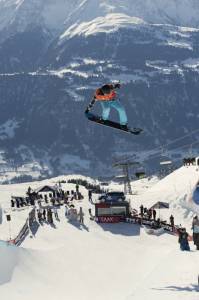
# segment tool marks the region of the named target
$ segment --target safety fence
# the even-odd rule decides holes
[[[22,243],[28,234],[36,219],[35,212],[35,208],[33,208],[29,213],[29,215],[19,233],[16,238],[13,239],[9,241],[10,243],[15,245],[18,246]]]
[[[131,223],[142,225],[144,225],[148,226],[152,229],[154,230],[154,234],[155,232],[155,230],[159,230],[161,227],[165,231],[169,232],[175,235],[178,235],[179,227],[177,226],[173,226],[162,221],[157,225],[157,221],[155,221],[152,219],[147,219],[136,216],[131,216],[133,217],[126,218],[126,222]]]

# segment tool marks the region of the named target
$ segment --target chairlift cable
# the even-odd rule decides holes
[[[195,133],[199,132],[199,128],[197,128],[186,134],[185,135],[175,139],[165,144],[163,144],[149,151],[153,152],[155,153],[150,155],[152,156],[148,159],[153,159],[160,156],[162,154],[160,153],[166,152],[165,150],[167,149],[167,153],[168,151],[167,147],[173,144],[174,144],[179,141],[191,136]],[[187,147],[190,146],[190,143],[188,143],[188,144],[180,146],[179,146],[176,148],[171,149],[170,151],[173,151],[178,149],[182,149]],[[199,143],[199,141],[195,141],[197,142],[191,143],[191,148],[193,145]],[[123,162],[124,161],[124,157],[123,159],[117,161],[117,163]],[[131,157],[129,157],[126,159],[127,161],[131,159]],[[145,161],[149,160],[147,159],[143,160]]]
[[[159,155],[157,152],[157,156],[154,152],[154,157],[152,153],[153,158],[160,155],[160,154],[164,149],[165,152],[165,150],[168,146],[173,144],[178,141],[185,139],[187,137],[188,137],[194,133],[199,132],[199,128],[197,129],[196,129],[181,137],[175,139],[170,142],[167,143],[159,146],[158,147],[151,150],[151,151],[155,151],[159,152]],[[180,146],[178,147],[170,150],[174,150],[178,148],[182,148],[183,147],[184,149],[184,146]],[[191,143],[191,145],[195,145],[193,144],[198,143],[198,141],[197,142]],[[190,144],[190,143],[186,145],[189,145],[190,147]]]

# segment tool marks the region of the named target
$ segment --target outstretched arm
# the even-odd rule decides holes
[[[115,88],[120,88],[121,86],[121,84],[119,83],[117,83],[112,86]]]
[[[93,98],[87,107],[85,111],[85,113],[87,113],[91,110],[94,105],[96,101],[96,97],[94,95]]]

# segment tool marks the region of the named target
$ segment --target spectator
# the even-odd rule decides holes
[[[28,197],[26,197],[26,200],[27,206],[30,205],[30,198]]]
[[[68,214],[68,207],[66,203],[65,208],[65,216],[69,215]]]
[[[144,214],[144,208],[142,204],[140,207],[140,214],[142,218]]]
[[[39,208],[37,211],[37,215],[39,223],[42,223],[42,214]]]
[[[149,221],[152,217],[152,209],[149,209],[148,211],[148,215]]]
[[[94,220],[94,216],[92,215],[92,211],[90,207],[88,210],[89,211],[90,219],[90,220]]]
[[[52,212],[50,208],[47,210],[47,221],[51,224],[53,224],[53,221]]]
[[[15,203],[13,199],[11,199],[11,208],[14,208],[15,207]]]
[[[180,249],[183,251],[190,251],[190,249],[188,239],[188,233],[187,233],[185,228],[181,228],[179,231],[179,238],[178,242],[180,243]]]
[[[161,224],[160,219],[159,217],[156,221],[157,228],[161,228]]]
[[[90,202],[92,203],[92,190],[89,190],[88,193],[88,197]]]
[[[57,208],[56,205],[53,209],[54,215],[57,221],[58,219],[59,221],[58,210],[57,212]]]
[[[78,217],[77,211],[74,207],[74,205],[71,205],[69,210],[68,211],[68,219],[71,221],[77,221]]]
[[[172,214],[170,217],[170,224],[172,227],[172,232],[174,229],[174,225],[175,227],[174,222],[174,216]]]
[[[44,200],[47,205],[48,202],[48,197],[45,193],[44,198]]]
[[[76,192],[78,195],[79,191],[79,184],[76,184]]]
[[[56,205],[55,204],[55,200],[56,199],[52,198],[51,199],[52,206]]]
[[[64,204],[68,204],[69,199],[68,196],[64,196]]]
[[[152,212],[153,216],[153,220],[156,220],[156,210],[154,208]]]
[[[34,197],[31,197],[30,202],[31,206],[34,206],[35,205],[35,201]]]
[[[199,250],[199,220],[197,216],[195,216],[192,223],[193,235],[193,241],[196,246],[196,249]]]
[[[28,188],[27,195],[30,195],[32,190],[30,186]]]
[[[84,214],[82,208],[83,207],[80,207],[79,216],[79,220],[81,224],[84,224]]]
[[[16,207],[19,208],[20,206],[19,200],[17,198],[16,200]]]
[[[147,214],[148,211],[146,207],[144,209],[144,214]]]
[[[20,198],[20,207],[23,207],[24,205],[23,200],[24,199]]]
[[[46,220],[46,211],[47,210],[43,209],[43,219]]]

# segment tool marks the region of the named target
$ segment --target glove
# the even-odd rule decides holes
[[[120,83],[116,83],[114,86],[114,88],[119,88],[120,90],[121,84]]]

